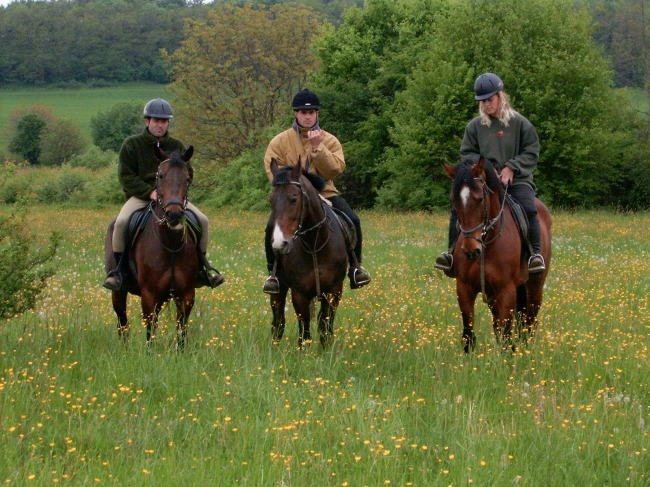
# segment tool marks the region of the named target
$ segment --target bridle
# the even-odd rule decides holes
[[[158,217],[155,211],[153,211],[153,202],[150,204],[154,218],[159,225],[169,224],[166,215],[167,207],[171,205],[179,205],[181,208],[181,212],[184,216],[187,208],[188,200],[189,180],[186,184],[186,190],[182,201],[176,198],[171,199],[165,203],[163,200],[159,187],[159,182],[162,176],[160,168],[165,161],[160,165],[156,174],[156,190],[157,198],[156,202],[158,207],[162,210],[162,217]]]
[[[506,202],[508,185],[505,187],[499,211],[495,217],[491,219],[489,213],[488,198],[490,194],[494,194],[494,192],[486,183],[483,177],[474,177],[474,181],[479,181],[482,185],[484,214],[483,221],[476,226],[469,230],[463,229],[459,223],[459,227],[464,239],[473,239],[479,242],[481,250],[480,276],[482,297],[484,302],[489,305],[491,300],[488,300],[485,290],[485,253],[487,245],[495,241],[502,234],[505,223],[504,222],[505,217],[504,210]],[[496,226],[499,222],[499,229],[496,235],[489,240],[485,240],[487,236]],[[473,236],[473,233],[481,228],[481,233],[480,237]]]

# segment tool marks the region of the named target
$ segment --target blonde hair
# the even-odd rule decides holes
[[[511,107],[508,94],[503,91],[499,91],[497,94],[499,98],[499,107],[495,117],[508,128],[509,125],[509,120],[513,118],[517,112]],[[491,126],[491,117],[483,111],[483,100],[479,104],[479,111],[481,118],[481,125]]]

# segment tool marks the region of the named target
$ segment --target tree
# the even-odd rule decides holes
[[[70,161],[73,156],[82,154],[85,150],[87,146],[87,142],[83,137],[79,128],[68,118],[58,118],[54,122],[47,125],[46,130],[42,135],[40,144],[41,150],[40,163],[47,166],[61,165],[66,162]]]
[[[624,197],[624,174],[628,172],[636,144],[637,120],[626,107],[630,105],[612,89],[612,73],[593,40],[591,18],[586,10],[576,9],[572,0],[477,0],[452,3],[446,15],[439,17],[426,56],[422,58],[407,87],[397,98],[391,139],[395,146],[382,167],[391,175],[380,192],[380,204],[388,207],[417,208],[447,204],[443,195],[449,186],[436,163],[457,154],[465,123],[478,114],[472,97],[473,81],[481,72],[494,71],[502,77],[515,109],[527,116],[536,128],[541,141],[541,155],[536,177],[539,194],[549,203],[565,206],[615,205]],[[418,182],[417,191],[412,191],[414,181]]]
[[[23,159],[29,161],[30,164],[36,164],[39,159],[41,151],[40,143],[42,134],[46,126],[46,122],[40,118],[35,114],[28,114],[19,121],[16,126],[16,133],[10,143],[8,148],[10,152],[18,155]]]
[[[142,113],[142,106],[134,102],[122,102],[116,104],[112,108],[105,112],[99,112],[96,116],[91,118],[90,122],[92,139],[93,143],[102,150],[110,150],[118,153],[122,144],[127,137],[141,132],[144,128]]]
[[[170,89],[176,94],[175,109],[179,115],[175,131],[188,144],[193,144],[202,158],[223,165],[242,153],[268,141],[260,139],[262,130],[288,114],[291,97],[300,88],[304,86],[308,72],[317,67],[317,61],[310,49],[311,40],[320,26],[314,12],[302,6],[288,7],[281,5],[255,8],[247,4],[243,7],[223,6],[209,12],[205,20],[188,20],[186,26],[186,39],[178,50],[165,56],[171,64],[173,82]]]

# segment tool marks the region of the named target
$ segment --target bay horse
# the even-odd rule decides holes
[[[177,333],[176,349],[181,352],[185,345],[187,321],[194,304],[198,267],[197,242],[189,227],[186,217],[187,196],[190,183],[189,173],[186,163],[192,156],[194,147],[190,146],[182,155],[175,151],[169,157],[161,150],[157,150],[157,157],[161,160],[156,177],[157,200],[147,207],[146,223],[142,226],[135,240],[122,258],[127,258],[127,252],[132,256],[131,267],[132,275],[125,279],[121,291],[112,291],[112,306],[118,318],[118,333],[125,340],[128,336],[127,299],[128,293],[141,296],[142,315],[147,328],[146,337],[147,345],[151,344],[155,334],[158,315],[164,303],[173,298],[177,309],[176,317]],[[106,236],[105,267],[107,272],[116,267],[112,249],[114,219],[109,225]]]
[[[477,163],[467,159],[454,166],[442,163],[446,173],[453,181],[450,198],[456,210],[460,226],[460,233],[453,250],[457,297],[462,316],[464,351],[468,352],[475,347],[474,322],[474,307],[476,296],[481,293],[493,316],[493,330],[497,341],[505,348],[512,345],[511,335],[513,319],[521,320],[524,341],[535,333],[537,315],[542,302],[543,287],[551,262],[551,217],[548,209],[539,199],[535,199],[541,230],[541,252],[547,268],[541,273],[528,275],[528,246],[524,245],[510,207],[505,198],[507,191],[491,163],[481,157]]]
[[[271,170],[274,177],[270,200],[274,222],[272,245],[276,258],[276,273],[279,283],[279,293],[270,295],[270,304],[273,312],[272,337],[274,343],[278,343],[282,338],[285,326],[285,305],[287,293],[290,288],[292,301],[299,325],[299,349],[311,341],[310,324],[314,298],[321,302],[317,320],[321,344],[325,347],[332,339],[335,314],[341,297],[348,264],[347,247],[343,232],[332,211],[320,197],[318,191],[324,187],[326,181],[318,175],[304,170],[299,159],[296,166],[280,168],[274,158],[271,163]]]

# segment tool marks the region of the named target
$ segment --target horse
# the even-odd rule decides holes
[[[285,325],[285,304],[287,293],[290,288],[293,306],[298,319],[299,329],[298,348],[311,342],[310,323],[314,299],[321,301],[317,320],[321,344],[324,348],[332,339],[335,314],[341,298],[348,265],[347,244],[341,227],[332,211],[318,193],[325,185],[325,179],[303,169],[300,159],[295,166],[279,168],[276,160],[271,161],[271,170],[274,178],[269,199],[275,224],[272,239],[272,245],[276,258],[276,275],[280,284],[279,293],[271,295],[270,300],[273,315],[272,326],[272,341],[277,344],[283,337]]]
[[[156,151],[160,162],[156,177],[157,202],[151,202],[147,209],[146,222],[127,252],[131,255],[132,276],[126,278],[121,291],[112,291],[112,305],[118,319],[118,333],[125,341],[128,337],[129,327],[127,315],[127,299],[128,293],[141,297],[142,316],[147,328],[146,343],[150,346],[155,335],[158,315],[164,303],[173,298],[176,305],[177,340],[176,347],[179,352],[183,350],[186,338],[186,325],[195,301],[195,292],[198,268],[197,241],[186,219],[187,194],[189,189],[190,179],[186,163],[192,156],[194,148],[190,146],[182,155],[175,151],[169,157],[161,150]],[[107,272],[116,267],[112,249],[112,238],[115,219],[106,230],[105,267]],[[126,251],[123,258],[127,258]]]
[[[453,182],[450,198],[456,210],[460,226],[460,236],[454,245],[453,252],[457,297],[462,316],[464,349],[466,353],[475,348],[474,321],[474,306],[477,295],[481,293],[492,314],[494,336],[504,349],[509,346],[514,350],[511,337],[513,318],[521,325],[523,341],[532,338],[537,324],[537,315],[542,302],[543,288],[551,262],[551,217],[548,209],[539,199],[535,199],[541,230],[541,252],[547,268],[541,273],[528,275],[528,246],[524,245],[510,206],[506,202],[507,187],[503,186],[493,166],[481,157],[477,164],[470,160],[465,160],[454,166],[443,163],[444,169]]]

